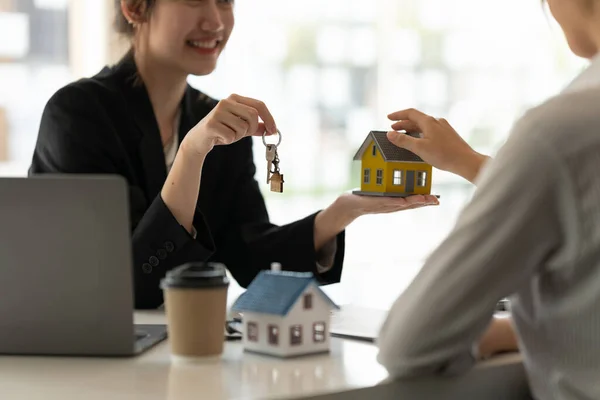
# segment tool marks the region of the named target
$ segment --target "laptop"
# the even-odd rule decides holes
[[[378,337],[379,331],[387,315],[387,310],[364,307],[350,304],[340,306],[340,309],[332,312],[331,318],[330,335],[334,337],[372,342]]]
[[[0,354],[16,355],[111,356],[132,356],[140,353],[166,338],[167,332],[165,325],[134,325],[133,316],[134,306],[132,260],[127,183],[119,176],[41,175],[28,178],[0,178]]]
[[[349,304],[347,305],[342,305],[339,310],[333,311],[331,318],[330,335],[336,337],[358,340],[370,342],[375,342],[381,328],[387,316],[389,310],[358,306],[358,305]],[[496,316],[502,316],[506,317],[510,315],[510,299],[504,298],[497,303],[495,312]]]

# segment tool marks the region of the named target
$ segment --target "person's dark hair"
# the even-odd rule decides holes
[[[121,0],[114,0],[115,14],[115,28],[117,32],[129,37],[132,37],[135,32],[133,26],[128,22],[121,9]],[[124,0],[130,10],[136,12],[141,20],[145,20],[149,17],[156,2],[156,0]]]

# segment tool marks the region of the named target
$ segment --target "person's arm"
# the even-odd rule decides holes
[[[341,195],[329,206],[302,219],[280,226],[271,223],[266,208],[265,201],[255,178],[256,168],[253,157],[252,140],[248,138],[235,144],[229,156],[232,161],[227,164],[235,165],[238,172],[233,186],[235,190],[231,197],[229,225],[224,236],[216,238],[218,250],[214,258],[224,263],[241,286],[246,287],[261,270],[270,268],[271,262],[281,263],[284,270],[303,272],[312,272],[322,284],[339,282],[344,258],[345,234],[344,229],[357,218],[367,214],[391,212],[437,204],[436,196],[412,196],[408,198],[370,198],[348,194]]]
[[[130,213],[132,233],[133,263],[136,308],[155,308],[164,302],[159,284],[167,271],[185,262],[208,260],[215,250],[212,235],[202,216],[195,212],[203,160],[214,144],[229,144],[250,133],[264,132],[265,126],[258,123],[259,112],[241,103],[253,100],[233,96],[217,107],[199,124],[186,137],[161,193],[148,202],[142,189],[130,183]],[[129,178],[132,166],[128,164],[128,156],[119,138],[119,130],[132,129],[127,120],[123,121],[118,106],[118,98],[94,84],[74,84],[63,88],[50,99],[43,113],[38,139],[29,174],[51,173],[118,174]],[[196,231],[195,238],[191,234],[193,225]],[[237,111],[238,115],[232,115],[231,110]]]
[[[414,109],[408,109],[395,112],[387,116],[390,120],[395,121],[391,127],[395,130],[388,132],[388,139],[397,146],[404,148],[416,154],[426,162],[439,169],[451,172],[464,178],[474,184],[483,166],[490,158],[473,150],[467,143],[445,119],[441,118],[437,119]],[[413,133],[418,133],[420,137],[415,137],[398,131]]]
[[[208,227],[201,218],[196,219],[195,226],[198,231],[197,238],[193,238],[172,213],[160,194],[153,199],[147,199],[142,189],[132,183],[131,166],[128,161],[129,155],[119,139],[120,130],[133,129],[128,122],[120,117],[118,98],[96,84],[79,83],[70,85],[58,91],[48,102],[43,113],[36,145],[29,171],[30,175],[49,173],[122,175],[129,181],[129,210],[132,239],[134,290],[136,308],[154,308],[162,304],[162,293],[158,284],[167,271],[183,262],[191,260],[206,260],[215,249]]]
[[[227,157],[231,159],[230,165],[234,165],[237,172],[232,186],[234,190],[230,197],[228,226],[224,228],[222,234],[215,237],[218,249],[214,256],[214,260],[224,263],[241,286],[247,287],[260,270],[269,269],[273,262],[281,263],[283,270],[303,272],[312,272],[323,283],[339,282],[344,254],[344,232],[334,235],[335,246],[334,259],[328,269],[324,272],[318,270],[318,263],[321,258],[314,239],[315,219],[318,212],[294,222],[280,226],[271,223],[266,207],[265,201],[255,177],[256,169],[254,162],[252,138],[246,138],[227,149]]]
[[[566,229],[565,221],[576,221],[575,210],[568,204],[574,204],[570,182],[558,157],[534,131],[542,128],[533,124],[517,126],[511,137],[496,159],[485,169],[480,179],[480,185],[471,202],[464,210],[451,234],[431,255],[415,279],[396,301],[382,327],[378,340],[379,352],[378,359],[395,378],[427,374],[458,373],[471,366],[475,359],[478,341],[490,323],[497,302],[521,289],[542,265],[552,267],[570,262],[574,256],[563,242],[570,234]]]

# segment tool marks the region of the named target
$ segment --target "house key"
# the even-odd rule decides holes
[[[275,160],[276,156],[276,145],[272,144],[268,144],[267,146],[266,144],[266,149],[267,171],[267,184],[270,182],[272,165]]]
[[[280,172],[279,167],[279,159],[277,151],[277,147],[280,145],[282,138],[281,132],[278,129],[277,132],[279,135],[279,139],[277,144],[267,144],[265,139],[266,131],[263,135],[263,143],[266,147],[267,173],[267,183],[271,183],[271,191],[281,193],[283,192],[283,182],[284,184],[283,176]]]

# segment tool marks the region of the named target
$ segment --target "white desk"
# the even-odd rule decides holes
[[[243,352],[241,342],[226,342],[224,355],[220,362],[189,366],[171,364],[168,342],[163,342],[139,357],[122,359],[114,358],[0,357],[0,399],[13,400],[62,400],[71,399],[104,400],[137,399],[156,400],[285,398],[323,394],[376,385],[387,377],[386,371],[375,361],[377,350],[372,344],[332,338],[332,350],[330,354],[283,360]],[[159,312],[141,312],[136,314],[136,323],[165,323],[164,315]],[[513,357],[504,362],[518,364],[518,359]]]

